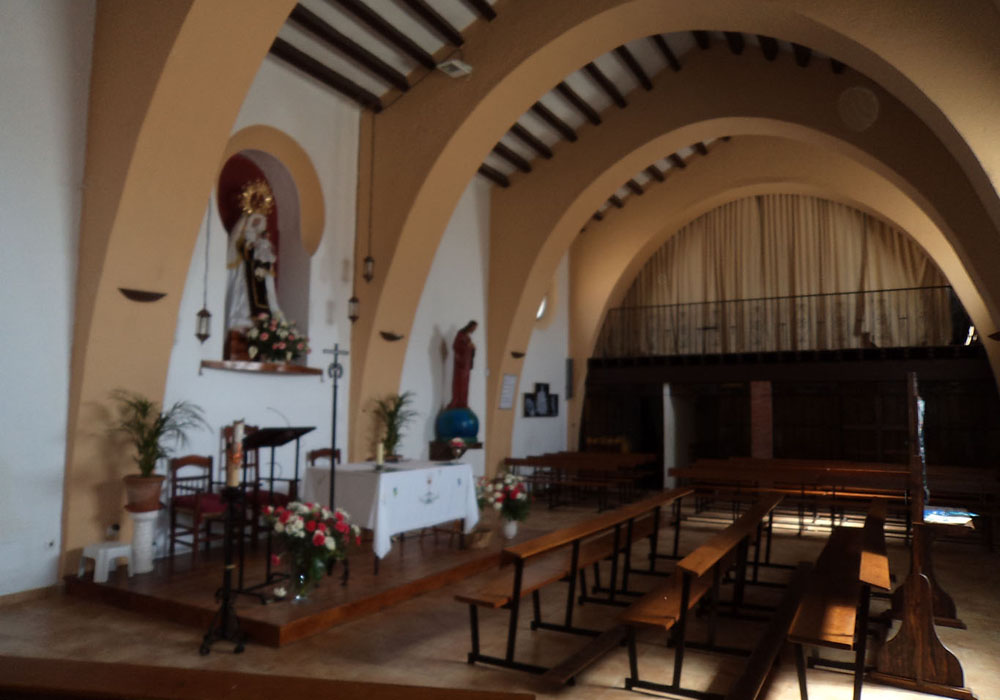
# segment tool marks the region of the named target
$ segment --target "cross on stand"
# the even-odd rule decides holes
[[[340,361],[340,355],[348,356],[350,351],[339,349],[339,343],[335,343],[332,349],[323,349],[322,353],[333,355],[332,360],[327,369],[327,375],[332,379],[332,406],[330,456],[329,505],[330,511],[335,512],[335,480],[337,443],[336,439],[337,431],[337,414],[339,379],[343,376],[344,368]],[[349,575],[348,561],[345,557],[342,582],[345,586]],[[334,560],[331,560],[328,566],[328,575],[332,573]]]

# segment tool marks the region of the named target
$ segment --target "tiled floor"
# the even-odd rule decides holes
[[[501,689],[546,694],[545,688],[532,675],[465,663],[469,640],[467,608],[452,600],[459,587],[475,586],[476,578],[426,595],[278,650],[251,645],[243,655],[232,655],[221,642],[207,658],[197,655],[200,634],[180,625],[150,620],[100,604],[78,601],[64,596],[0,608],[0,653],[7,654],[234,670],[434,686]],[[939,543],[934,551],[939,579],[955,600],[967,630],[939,628],[939,637],[958,655],[966,672],[966,683],[981,700],[1000,699],[1000,557],[975,544]],[[570,698],[624,698],[623,681],[629,667],[623,648],[612,653],[558,694]],[[518,660],[550,665],[587,642],[584,638],[528,629],[529,613],[524,612],[518,639]],[[743,664],[738,658],[691,651],[685,659],[683,685],[724,692]],[[664,639],[644,634],[639,641],[640,673],[649,680],[669,681],[673,652],[665,648]],[[801,537],[780,532],[775,535],[774,560],[789,563],[815,559],[825,538],[823,532]],[[818,700],[851,698],[851,677],[845,674],[811,669],[809,676],[810,699]],[[481,616],[483,652],[501,654],[506,631],[506,613],[485,611]],[[794,664],[785,658],[774,676],[767,698],[795,700],[799,698]],[[750,648],[761,628],[760,623],[725,621],[721,641]],[[593,511],[566,509],[552,512],[539,508],[533,518],[532,527],[556,527]],[[589,604],[578,610],[578,624],[598,627],[612,624],[617,609]],[[684,528],[680,549],[687,553],[714,531],[711,526],[692,524]],[[866,683],[865,700],[928,697]],[[901,542],[890,542],[891,570],[902,579],[909,558]],[[554,586],[542,592],[543,612],[563,609],[564,587]],[[748,595],[755,602],[772,602],[780,593],[772,589],[753,588]],[[690,638],[697,638],[704,633],[701,621],[695,623]],[[886,602],[875,601],[873,613],[885,608]],[[648,579],[636,579],[635,587],[654,583]],[[788,572],[768,572],[767,577],[781,576]],[[644,544],[636,547],[637,556],[644,554]]]

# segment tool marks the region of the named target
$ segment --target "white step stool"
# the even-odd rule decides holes
[[[103,542],[85,547],[79,563],[78,577],[82,577],[85,572],[85,562],[87,558],[93,559],[95,563],[93,580],[100,583],[107,582],[110,571],[117,568],[117,558],[123,558],[127,559],[127,569],[129,578],[133,575],[132,554],[131,544],[119,542]]]

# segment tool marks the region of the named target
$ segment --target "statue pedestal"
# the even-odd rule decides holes
[[[154,553],[153,540],[156,522],[159,514],[159,510],[143,512],[129,512],[133,522],[132,553],[132,562],[131,571],[135,574],[147,573],[153,571],[153,557]]]
[[[446,441],[430,441],[429,446],[429,460],[436,461],[452,460],[453,458],[450,444]],[[476,443],[466,443],[466,449],[482,449],[483,443],[477,441]]]

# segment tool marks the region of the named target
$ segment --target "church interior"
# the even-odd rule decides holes
[[[607,0],[0,0],[0,211],[4,212],[5,327],[32,347],[5,355],[0,476],[0,698],[255,698],[293,692],[437,700],[625,697],[623,693],[710,699],[1000,697],[1000,557],[1000,5],[997,1]]]

